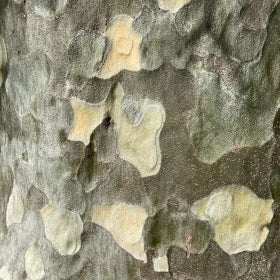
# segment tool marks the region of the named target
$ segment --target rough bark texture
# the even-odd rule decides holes
[[[35,279],[104,280],[177,279],[223,280],[228,279],[280,280],[280,109],[280,0],[27,0],[0,0],[0,279],[8,280]]]

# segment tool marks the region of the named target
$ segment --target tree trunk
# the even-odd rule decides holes
[[[92,280],[189,279],[216,280],[234,279],[271,280],[280,279],[280,139],[280,11],[279,0],[73,0],[1,0],[0,7],[0,217],[0,279]]]

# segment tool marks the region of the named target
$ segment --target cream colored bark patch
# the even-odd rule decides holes
[[[2,37],[0,35],[0,87],[2,86],[4,77],[3,76],[3,68],[5,67],[7,60],[7,54],[6,50],[5,43]]]
[[[139,71],[141,68],[140,49],[140,45],[143,37],[132,28],[132,18],[128,16],[123,15],[116,18],[111,24],[105,34],[105,35],[109,40],[111,44],[110,49],[108,53],[104,64],[100,71],[98,76],[103,79],[107,79],[115,75],[124,69],[132,71]]]
[[[192,0],[158,0],[158,2],[160,9],[169,11],[173,13],[175,13],[185,5],[189,3]]]
[[[169,270],[168,260],[167,256],[163,256],[161,257],[153,258],[153,265],[154,271],[159,272],[168,272]]]
[[[258,198],[251,190],[243,186],[233,185],[221,188],[213,192],[208,196],[194,203],[192,210],[199,219],[208,221],[211,223],[215,233],[215,240],[223,250],[229,254],[235,254],[244,251],[258,251],[263,243],[266,239],[269,232],[268,228],[266,226],[271,222],[273,215],[272,206],[273,200],[270,199],[266,200]]]
[[[134,257],[145,262],[147,261],[146,255],[144,249],[144,242],[142,234],[143,229],[147,215],[146,211],[142,207],[130,205],[123,204],[119,203],[119,204],[100,206],[94,209],[92,216],[92,222],[96,223],[106,229],[111,234],[113,238],[120,247],[124,249]]]
[[[141,100],[141,110],[142,116],[138,124],[135,125],[129,122],[125,114],[121,109],[121,104],[124,94],[122,86],[119,83],[115,90],[115,103],[112,112],[112,117],[115,122],[115,126],[118,136],[118,148],[120,157],[134,165],[139,171],[142,177],[152,176],[158,173],[161,165],[161,154],[159,140],[160,133],[165,120],[165,111],[161,103],[146,99]]]
[[[14,186],[14,187],[8,202],[6,216],[6,222],[7,226],[11,226],[9,225],[16,223],[21,223],[24,213],[24,207],[21,196],[20,192],[17,186]]]
[[[118,143],[118,152],[120,157],[134,165],[139,171],[142,177],[152,176],[158,173],[161,165],[161,155],[159,139],[161,130],[165,121],[165,110],[161,103],[147,99],[140,100],[141,108],[141,117],[137,124],[131,123],[128,119],[126,115],[122,110],[122,100],[124,96],[124,92],[122,86],[118,84],[114,92],[114,100],[111,104],[109,100],[99,104],[91,104],[76,98],[70,100],[74,111],[74,120],[71,131],[67,139],[74,141],[82,141],[87,146],[90,140],[90,136],[98,125],[102,122],[106,115],[110,115],[117,133]]]
[[[103,120],[108,109],[107,108],[106,102],[98,104],[91,104],[84,101],[73,97],[70,101],[74,112],[74,119],[73,123],[72,128],[68,137],[69,140],[76,141],[82,141],[86,145],[88,145],[90,141],[90,137],[92,133],[95,129]]]
[[[44,208],[41,209],[41,213],[45,229],[45,233],[47,238],[52,244],[55,250],[62,255],[72,255],[76,253],[80,250],[81,244],[81,234],[83,230],[83,224],[79,215],[73,212],[69,211],[65,209],[59,208],[51,204],[47,204]]]
[[[0,279],[5,280],[12,280],[12,277],[6,266],[3,266],[0,270]]]
[[[45,275],[43,262],[42,257],[40,252],[37,248],[36,246],[32,245],[26,250],[25,257],[25,269],[28,276],[31,280],[38,280],[42,279]]]

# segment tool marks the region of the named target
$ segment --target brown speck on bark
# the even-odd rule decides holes
[[[236,153],[240,153],[241,149],[239,148],[241,147],[235,146],[232,147],[232,152],[238,154]]]

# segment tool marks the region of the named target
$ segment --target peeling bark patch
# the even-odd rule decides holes
[[[44,208],[41,209],[41,213],[45,229],[45,233],[47,238],[51,243],[57,252],[62,255],[72,255],[76,253],[80,250],[81,244],[81,234],[83,230],[83,224],[79,215],[71,211],[61,208],[59,208],[51,204],[47,204]]]
[[[6,266],[3,266],[0,270],[0,278],[4,280],[12,280],[12,277]]]
[[[167,256],[163,256],[161,257],[153,258],[153,263],[154,271],[159,272],[167,272],[169,271],[168,260]]]
[[[4,80],[3,71],[5,66],[7,62],[7,54],[6,50],[5,43],[2,37],[0,35],[0,88],[2,85]]]
[[[160,132],[165,120],[165,111],[162,105],[158,102],[152,101],[148,99],[141,100],[141,107],[142,115],[138,124],[134,125],[130,123],[121,108],[121,104],[124,94],[123,89],[119,83],[115,91],[115,105],[113,110],[112,117],[115,121],[116,125],[115,127],[118,135],[118,146],[120,157],[125,160],[133,164],[139,171],[142,177],[145,177],[157,174],[160,168],[161,162],[161,155],[159,141]]]
[[[9,199],[9,201],[7,206],[6,221],[7,226],[9,226],[12,224],[17,223],[21,223],[24,213],[24,208],[20,192],[18,188],[19,187],[14,186],[12,193]]]
[[[100,71],[98,76],[103,79],[107,79],[115,75],[124,69],[132,71],[138,71],[141,69],[140,56],[140,52],[139,50],[142,39],[142,36],[133,29],[132,24],[132,18],[128,16],[123,15],[116,18],[112,23],[106,32],[105,35],[109,40],[111,44],[110,49],[108,53],[104,64]]]
[[[76,141],[82,141],[86,145],[88,145],[90,141],[90,136],[97,126],[101,124],[105,116],[108,109],[106,103],[94,104],[90,104],[86,102],[76,98],[72,98],[70,102],[72,106],[74,113],[74,120],[72,128],[68,137],[69,140]]]
[[[266,226],[271,222],[273,216],[272,205],[273,200],[270,199],[266,200],[258,198],[254,193],[244,186],[232,185],[230,186],[221,188],[214,191],[208,196],[194,203],[192,207],[192,210],[199,219],[209,221],[214,229],[215,235],[215,240],[222,249],[230,255],[245,251],[258,251],[270,232]]]
[[[74,121],[68,139],[74,141],[81,141],[87,146],[90,141],[90,136],[99,124],[100,125],[107,115],[111,116],[110,122],[114,123],[114,129],[117,131],[118,151],[120,158],[129,162],[135,166],[139,171],[142,177],[152,176],[158,173],[161,165],[161,154],[159,140],[161,130],[165,121],[165,111],[160,102],[153,101],[149,99],[144,99],[140,100],[140,116],[137,123],[131,123],[122,108],[122,104],[124,93],[122,86],[118,84],[115,89],[114,94],[114,99],[113,104],[109,104],[109,100],[99,104],[91,104],[75,98],[71,99],[71,104],[74,111]]]
[[[158,0],[158,2],[160,9],[172,12],[172,13],[176,13],[179,10],[185,5],[189,3],[192,0]]]
[[[0,231],[2,234],[6,234],[8,229],[7,228],[6,216],[5,213],[7,212],[7,208],[9,201],[13,188],[13,182],[14,178],[12,170],[9,167],[7,171],[0,171],[0,190],[1,196],[0,205],[0,209],[2,214],[0,216]],[[3,149],[1,149],[1,153],[2,157],[4,153]]]
[[[109,232],[110,232],[113,238],[120,247],[124,249],[134,257],[145,262],[147,261],[146,255],[144,249],[144,242],[142,234],[143,229],[147,216],[148,216],[144,208],[138,206],[122,204],[120,203],[118,204],[99,206],[93,210],[92,217],[92,222],[96,223],[104,228]]]
[[[25,255],[25,269],[28,276],[31,280],[38,280],[42,279],[45,275],[44,268],[44,266],[41,254],[39,250],[38,250],[36,246],[32,245],[26,250]]]

